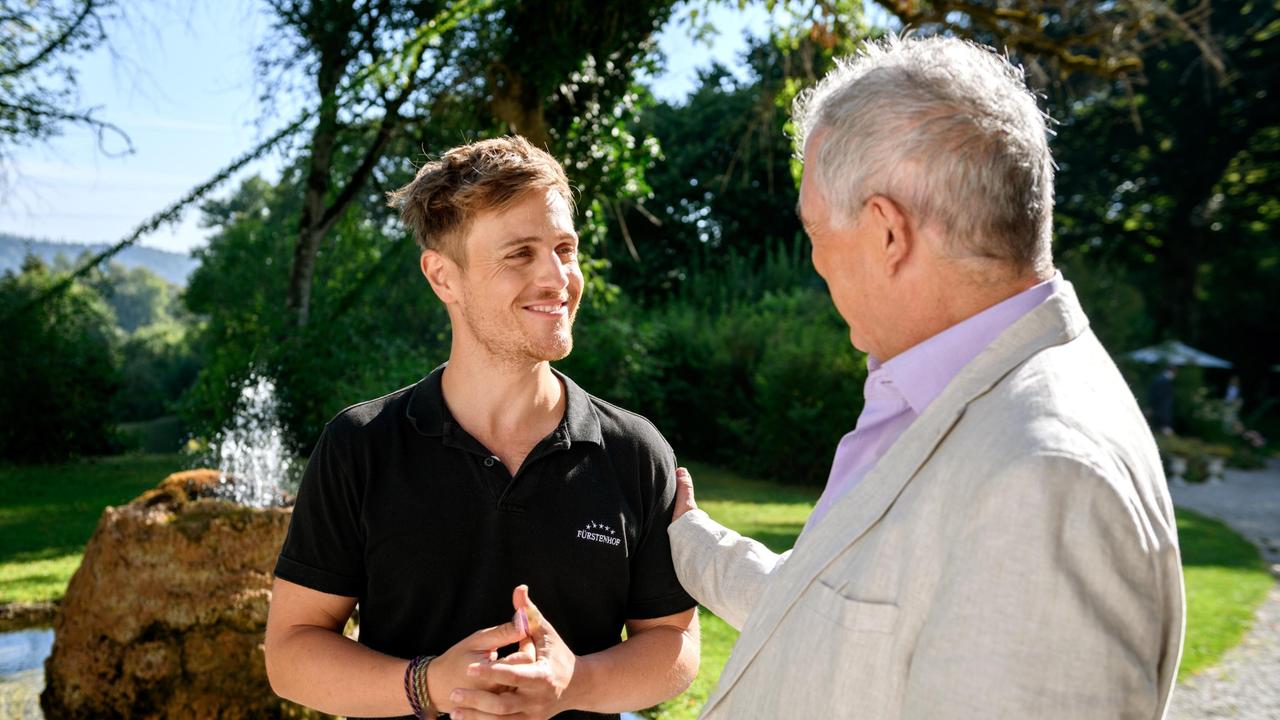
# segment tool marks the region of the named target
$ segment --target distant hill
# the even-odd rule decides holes
[[[19,270],[23,260],[28,254],[34,254],[47,262],[51,262],[60,253],[69,261],[73,261],[85,252],[96,253],[108,248],[107,244],[87,244],[49,241],[0,233],[0,273]],[[184,287],[190,274],[198,263],[188,255],[145,247],[133,246],[124,250],[112,258],[112,262],[117,262],[126,267],[143,266],[173,284]]]

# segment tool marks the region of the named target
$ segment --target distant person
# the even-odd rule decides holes
[[[1155,431],[1166,436],[1173,434],[1175,400],[1174,381],[1177,374],[1177,366],[1170,365],[1165,368],[1153,381],[1149,389],[1148,398],[1152,426]]]
[[[675,457],[648,420],[591,396],[549,365],[572,350],[572,327],[583,288],[570,188],[562,168],[550,155],[517,136],[457,146],[421,169],[412,183],[391,195],[422,249],[420,270],[449,313],[453,333],[449,361],[412,386],[344,410],[327,425],[308,464],[278,564],[266,636],[266,662],[271,685],[281,696],[327,713],[346,716],[491,717],[519,713],[520,718],[597,718],[651,706],[684,691],[696,673],[699,649],[695,604],[676,580],[665,529],[673,510]],[[357,603],[361,609],[358,643],[341,634]]]
[[[1240,414],[1243,404],[1239,376],[1232,375],[1229,380],[1223,396],[1223,426],[1229,432],[1237,434],[1243,432],[1244,428],[1240,420]]]
[[[671,534],[678,573],[689,592],[742,633],[702,715],[709,719],[802,718],[876,720],[1158,720],[1172,692],[1182,640],[1184,605],[1175,520],[1155,444],[1133,394],[1093,332],[1070,283],[1054,270],[1050,249],[1054,177],[1044,118],[1019,73],[1001,53],[957,40],[888,38],[843,61],[798,103],[795,121],[804,151],[799,213],[812,243],[812,256],[856,347],[869,354],[864,406],[856,428],[838,443],[826,489],[793,550],[780,554],[719,524],[695,505],[693,479],[683,470]]]

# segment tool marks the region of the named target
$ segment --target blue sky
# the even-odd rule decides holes
[[[0,203],[0,232],[76,242],[115,242],[156,211],[168,205],[269,134],[272,127],[286,120],[285,111],[265,120],[253,67],[253,48],[269,32],[269,20],[256,0],[227,0],[186,3],[146,0],[128,4],[126,20],[107,27],[111,46],[84,57],[78,64],[83,105],[99,108],[99,115],[128,131],[136,152],[115,158],[100,151],[92,133],[74,128],[48,144],[16,151]],[[681,11],[661,33],[658,43],[668,57],[667,70],[652,82],[656,94],[663,99],[682,99],[693,87],[698,69],[718,60],[734,67],[745,44],[744,31],[759,35],[767,30],[769,16],[758,4],[741,11],[715,6],[709,17],[719,31],[711,44],[692,41],[684,19],[688,11]],[[192,210],[179,225],[162,229],[143,239],[142,246],[184,252],[202,244],[209,231],[197,227],[198,212]],[[268,157],[242,173],[275,177],[279,159]],[[106,150],[120,150],[123,144],[109,137]]]

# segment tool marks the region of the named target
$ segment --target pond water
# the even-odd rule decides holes
[[[42,667],[45,660],[50,654],[54,637],[53,630],[46,628],[0,633],[0,677],[15,674],[23,671]]]
[[[9,720],[41,720],[43,716],[39,704],[39,696],[44,687],[44,676],[43,663],[50,653],[53,640],[53,631],[49,629],[31,629],[19,631],[0,633],[0,717]]]

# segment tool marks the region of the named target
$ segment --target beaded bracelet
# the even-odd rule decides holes
[[[438,710],[432,705],[427,686],[427,667],[436,656],[419,655],[411,660],[406,668],[404,680],[405,691],[409,703],[415,717],[424,720],[435,719],[438,715]]]

